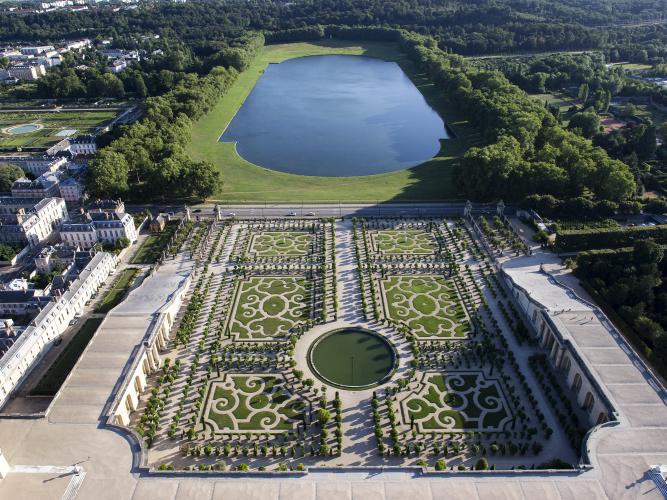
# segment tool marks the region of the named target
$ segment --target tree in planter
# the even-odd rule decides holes
[[[489,469],[489,465],[487,460],[485,457],[481,457],[476,463],[475,468],[475,470],[487,470]]]

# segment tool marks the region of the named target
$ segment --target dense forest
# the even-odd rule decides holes
[[[641,114],[633,102],[642,102],[659,111],[667,104],[667,88],[635,77],[620,65],[609,65],[607,56],[601,52],[587,53],[563,53],[544,56],[526,56],[476,59],[473,64],[480,69],[499,70],[511,81],[527,92],[538,95],[553,92],[568,97],[572,105],[565,113],[560,107],[547,104],[547,108],[570,129],[589,139],[606,151],[608,155],[627,164],[644,189],[667,194],[667,124],[644,110]],[[621,119],[628,122],[624,127],[603,131],[600,116],[612,111]],[[656,64],[653,70],[642,70],[642,76],[652,76],[665,64]],[[650,206],[664,213],[666,207],[654,202]],[[615,100],[617,109],[612,109],[611,104]],[[656,136],[662,139],[656,143]],[[625,103],[619,107],[618,102]]]
[[[296,30],[318,25],[377,26],[400,28],[434,37],[442,49],[462,54],[500,53],[505,52],[605,48],[622,57],[664,57],[667,34],[663,22],[667,6],[666,0],[561,0],[557,2],[546,0],[364,0],[317,0],[290,2],[263,0],[249,2],[238,0],[214,1],[189,1],[185,4],[146,3],[136,10],[99,9],[74,13],[58,11],[36,15],[8,15],[0,17],[0,40],[48,40],[80,36],[102,36],[127,37],[137,33],[153,32],[166,36],[171,34],[194,46],[201,42],[203,50],[209,50],[209,41],[230,42],[242,31],[273,31]]]
[[[38,42],[86,36],[93,38],[113,37],[114,45],[156,53],[117,77],[104,71],[93,56],[85,71],[77,70],[77,60],[70,60],[43,80],[34,91],[38,96],[72,97],[133,96],[146,98],[147,115],[140,123],[116,130],[97,161],[92,162],[88,182],[95,195],[123,195],[131,198],[204,197],[211,194],[219,180],[210,165],[190,162],[183,152],[192,121],[202,115],[229,86],[238,71],[243,71],[264,43],[337,37],[397,41],[419,68],[428,74],[448,102],[462,110],[481,131],[485,146],[471,149],[459,162],[456,176],[462,196],[477,200],[557,200],[571,207],[587,206],[605,212],[621,207],[636,193],[636,176],[622,149],[591,141],[595,133],[586,133],[591,117],[584,114],[573,121],[577,127],[564,128],[553,111],[528,97],[524,91],[586,82],[593,110],[607,106],[611,94],[620,91],[612,73],[605,72],[602,57],[580,67],[555,57],[545,62],[520,63],[514,68],[484,68],[469,63],[458,54],[466,54],[598,48],[609,58],[626,58],[659,63],[667,61],[667,27],[661,23],[667,0],[585,1],[566,0],[558,2],[513,0],[471,1],[322,0],[301,2],[233,1],[222,2],[150,3],[133,10],[94,9],[89,11],[7,15],[0,17],[0,40]],[[195,178],[194,171],[202,172],[201,180]]]

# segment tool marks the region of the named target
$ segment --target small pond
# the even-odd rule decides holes
[[[32,132],[39,130],[42,126],[35,124],[24,124],[15,126],[6,129],[6,132],[10,134],[20,134]]]
[[[354,328],[346,328],[329,332],[315,341],[309,350],[308,356],[309,364],[315,375],[325,382],[334,386],[353,390],[371,387],[382,383],[388,379],[394,371],[397,361],[397,355],[392,345],[380,335],[364,329]]]

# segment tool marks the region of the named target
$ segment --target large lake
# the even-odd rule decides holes
[[[355,176],[382,173],[409,168],[430,159],[438,153],[441,139],[448,137],[445,126],[439,115],[429,106],[420,92],[396,63],[360,56],[325,55],[291,59],[281,63],[269,65],[219,140],[226,142],[237,142],[237,152],[248,161],[270,169],[297,174],[327,176]]]

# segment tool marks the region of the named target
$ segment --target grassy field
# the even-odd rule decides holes
[[[165,249],[170,239],[177,229],[179,225],[175,224],[168,224],[161,233],[153,234],[149,235],[135,254],[130,262],[133,264],[151,264],[155,263]]]
[[[64,139],[67,135],[56,135],[64,130],[75,131],[73,135],[92,133],[96,128],[104,125],[110,121],[116,116],[117,112],[112,110],[101,110],[99,111],[52,111],[46,112],[16,111],[0,113],[0,148],[46,148]],[[5,129],[24,124],[32,124],[41,125],[40,129],[33,132],[11,134]]]
[[[103,313],[107,312],[120,303],[139,272],[139,269],[133,268],[129,268],[124,270],[114,283],[112,287],[105,295],[96,307],[96,312]]]
[[[476,133],[464,118],[453,113],[437,94],[433,85],[423,74],[417,73],[411,62],[397,50],[394,43],[360,43],[329,40],[321,43],[300,43],[266,46],[247,70],[242,73],[229,91],[213,110],[195,124],[188,150],[193,159],[212,161],[221,173],[224,187],[211,198],[217,201],[233,202],[244,201],[343,201],[432,200],[458,197],[452,181],[453,161],[479,140]],[[295,175],[269,170],[252,164],[239,157],[233,143],[219,143],[218,138],[239,109],[268,64],[280,62],[290,58],[324,54],[341,54],[364,55],[398,62],[430,104],[444,119],[457,138],[442,141],[441,150],[435,158],[417,167],[390,173],[358,177],[323,177]]]
[[[102,321],[99,317],[86,320],[75,335],[49,368],[41,379],[31,392],[31,395],[49,396],[56,394],[69,374],[96,331]]]

